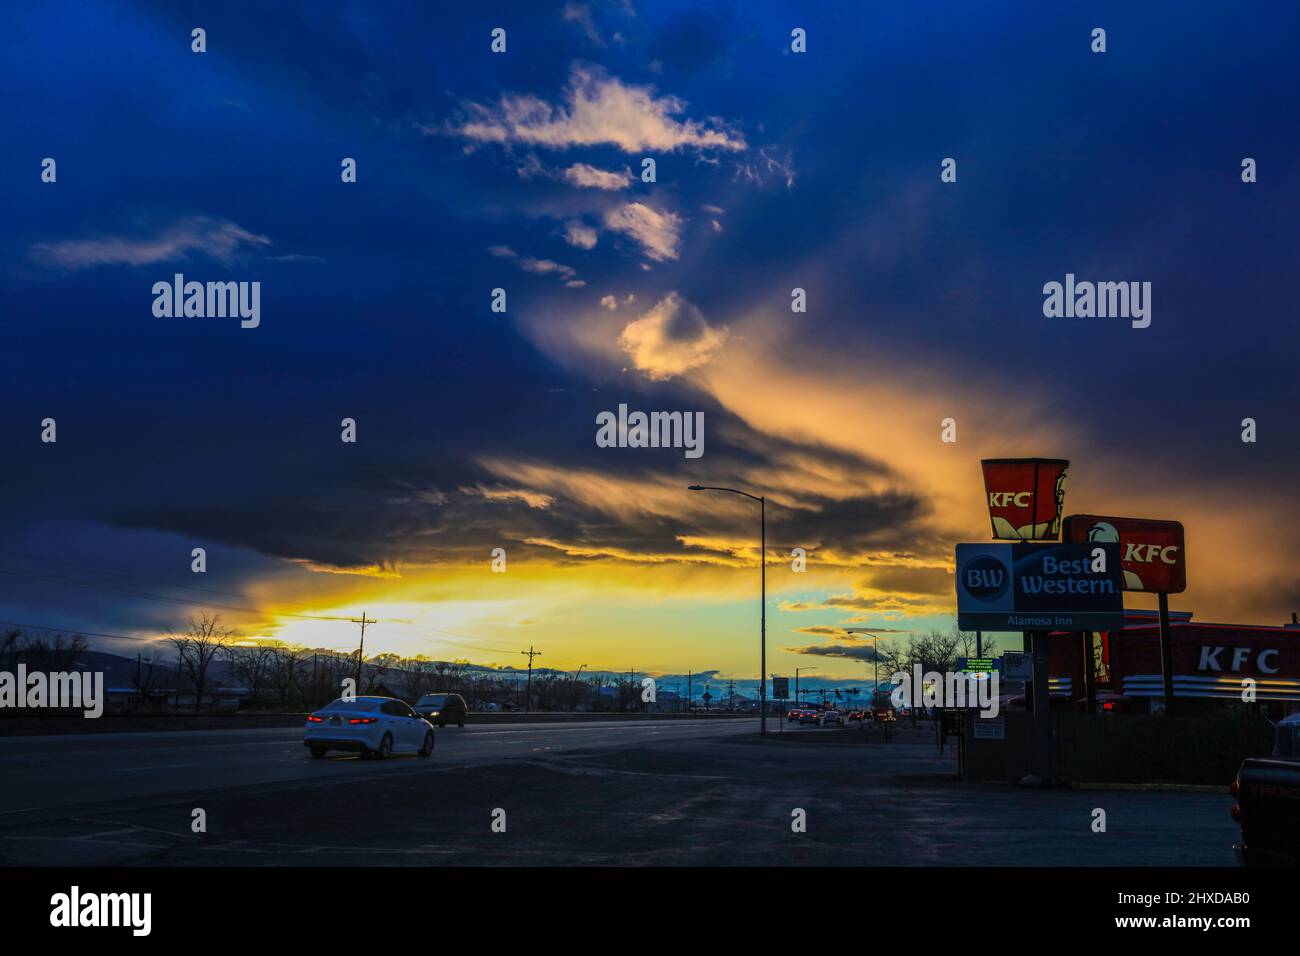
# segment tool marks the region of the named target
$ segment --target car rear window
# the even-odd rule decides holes
[[[445,695],[426,695],[420,699],[420,703],[428,705],[441,705],[446,702],[447,696]]]
[[[346,712],[367,711],[372,710],[375,705],[375,701],[364,701],[360,700],[352,701],[345,701],[341,699],[337,699],[321,710],[328,711],[342,711]]]

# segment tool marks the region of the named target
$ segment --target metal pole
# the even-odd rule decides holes
[[[765,593],[765,574],[766,560],[765,537],[765,498],[760,497],[761,529],[761,544],[760,555],[761,577],[761,641],[760,704],[761,712],[760,735],[765,736],[767,732],[765,638],[765,612],[766,608]]]
[[[1172,716],[1174,712],[1174,703],[1172,649],[1171,634],[1167,593],[1161,591],[1158,596],[1159,600],[1159,626],[1164,702],[1166,715]]]
[[[1034,704],[1032,717],[1034,730],[1035,769],[1045,786],[1051,783],[1051,750],[1052,730],[1048,681],[1048,631],[1031,632],[1032,639]]]
[[[1085,691],[1087,712],[1094,715],[1097,711],[1097,698],[1093,632],[1081,632],[1082,643],[1084,658],[1084,669]]]

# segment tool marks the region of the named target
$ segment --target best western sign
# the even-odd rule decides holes
[[[981,462],[992,529],[993,538],[1018,540],[1055,539],[1059,535],[1068,466],[1067,460],[1034,458],[1030,459],[986,459]]]
[[[956,554],[956,580],[958,603],[958,626],[962,629],[1019,631],[1036,630],[1098,631],[1123,628],[1122,582],[1119,545],[1115,543],[1076,543],[1026,544],[958,544]]]
[[[1186,589],[1185,543],[1183,526],[1178,522],[1091,515],[1068,516],[1064,523],[1064,540],[1078,542],[1118,542],[1120,546],[1125,590],[1179,593]]]

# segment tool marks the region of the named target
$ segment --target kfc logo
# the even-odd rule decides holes
[[[1237,673],[1241,672],[1244,665],[1250,662],[1253,649],[1249,647],[1233,647],[1230,660],[1221,661],[1219,657],[1227,651],[1226,646],[1201,645],[1197,670],[1223,672],[1225,662],[1230,672]],[[1270,648],[1261,651],[1255,656],[1254,671],[1263,674],[1276,674],[1280,670],[1277,661],[1279,650]]]
[[[1141,563],[1150,563],[1158,559],[1164,564],[1173,565],[1177,563],[1175,555],[1180,550],[1179,546],[1173,545],[1160,546],[1153,544],[1144,545],[1136,542],[1126,542],[1123,561],[1133,561]]]
[[[989,493],[989,507],[994,508],[1003,508],[1010,507],[1025,508],[1029,507],[1032,496],[1031,492],[1026,491],[1017,493],[1006,492],[1002,493]]]

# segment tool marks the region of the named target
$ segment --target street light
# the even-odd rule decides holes
[[[845,633],[861,633],[866,634],[872,638],[873,642],[873,696],[878,686],[878,652],[877,641],[878,635],[871,630],[860,628],[845,628]]]
[[[761,577],[760,638],[760,736],[767,736],[766,721],[767,716],[766,703],[766,676],[765,612],[766,608],[765,593],[765,572],[766,560],[765,537],[765,497],[756,496],[737,489],[712,486],[690,485],[687,490],[698,491],[719,491],[737,494],[758,502],[760,506],[760,573]]]
[[[796,707],[798,707],[801,702],[799,698],[799,681],[801,670],[812,670],[817,668],[814,666],[808,666],[810,667],[795,668],[796,678]]]

